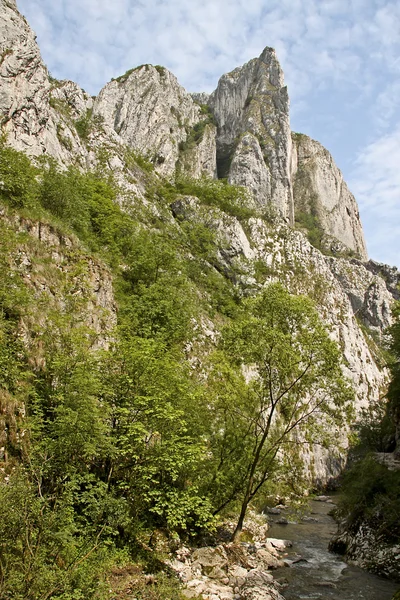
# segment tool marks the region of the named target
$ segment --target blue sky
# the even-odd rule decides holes
[[[275,47],[284,72],[291,100],[291,122],[293,130],[305,133],[318,140],[330,150],[358,201],[370,258],[400,267],[400,0],[203,0],[196,2],[183,0],[17,0],[19,8],[36,32],[43,57],[54,77],[73,79],[94,96],[106,82],[133,67],[145,63],[160,64],[169,68],[188,91],[213,91],[220,75],[259,55],[266,45]]]

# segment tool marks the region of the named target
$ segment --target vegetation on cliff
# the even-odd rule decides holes
[[[355,536],[362,528],[372,531],[376,542],[382,545],[397,545],[400,541],[400,463],[396,458],[398,454],[398,431],[400,420],[400,316],[399,303],[393,310],[394,322],[387,332],[387,360],[391,375],[386,401],[365,410],[357,428],[357,443],[352,452],[352,465],[343,478],[342,491],[338,514],[343,520],[344,530]],[[370,568],[374,568],[372,560]]]
[[[268,483],[294,478],[280,449],[303,443],[288,434],[303,425],[304,442],[329,443],[316,416],[342,423],[351,395],[341,375],[339,355],[308,299],[292,296],[279,284],[268,287],[255,299],[246,299],[232,272],[222,273],[215,268],[216,231],[201,222],[174,219],[170,205],[183,193],[195,194],[210,210],[216,206],[245,220],[242,192],[221,182],[161,182],[156,176],[147,192],[154,210],[143,204],[136,214],[132,209],[123,212],[117,202],[121,191],[109,173],[81,173],[72,167],[62,172],[53,162],[33,166],[25,156],[0,144],[0,197],[3,207],[0,260],[0,411],[2,440],[0,486],[0,597],[26,599],[62,598],[66,600],[110,597],[103,575],[116,563],[123,564],[134,557],[146,565],[155,530],[172,536],[192,537],[215,526],[217,513],[228,509],[245,511],[250,500]],[[103,261],[112,272],[118,307],[118,326],[112,331],[97,332],[89,322],[91,294],[85,290],[85,254],[92,260]],[[69,260],[73,267],[67,278],[59,262],[59,251],[44,251],[45,240],[27,241],[29,234],[18,227],[18,218],[47,222],[69,238]],[[200,325],[212,316],[225,328],[219,342],[207,342]],[[52,272],[54,293],[34,280],[39,272],[45,282],[47,272]],[[246,377],[240,364],[258,368],[260,377]],[[32,255],[36,266],[23,271],[21,263]],[[62,301],[53,300],[61,287]],[[98,345],[103,334],[109,343]]]

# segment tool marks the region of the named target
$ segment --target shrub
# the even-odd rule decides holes
[[[27,156],[7,146],[5,138],[0,138],[0,198],[13,208],[31,208],[35,206],[37,202],[38,188],[36,177],[38,171],[31,163]]]
[[[361,524],[366,522],[377,534],[389,542],[397,543],[400,539],[400,471],[390,471],[385,465],[378,463],[371,455],[358,462],[346,472],[343,478],[342,493],[338,507],[339,515],[345,516],[350,531],[356,532]]]

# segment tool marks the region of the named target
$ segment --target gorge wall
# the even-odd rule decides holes
[[[289,100],[281,68],[273,49],[266,47],[259,57],[223,76],[212,94],[190,94],[181,87],[173,74],[161,66],[142,65],[107,83],[96,98],[91,97],[74,82],[53,80],[42,60],[34,33],[12,0],[0,0],[0,113],[3,132],[9,145],[33,157],[50,156],[65,168],[73,164],[82,170],[101,169],[111,171],[126,194],[119,199],[130,212],[145,206],[151,211],[146,193],[150,180],[142,161],[152,166],[156,179],[171,178],[176,174],[194,177],[223,178],[248,190],[247,204],[254,214],[245,223],[221,210],[203,211],[194,198],[183,198],[179,219],[175,210],[168,217],[177,229],[187,220],[202,222],[217,232],[218,260],[213,267],[220,273],[229,273],[233,267],[240,272],[237,283],[255,293],[270,281],[279,279],[294,293],[307,294],[315,300],[320,313],[343,352],[346,374],[353,383],[359,408],[380,399],[388,378],[376,341],[391,321],[390,311],[400,280],[400,274],[394,270],[388,278],[383,267],[367,260],[367,252],[356,202],[328,151],[310,137],[290,132]],[[323,453],[315,456],[314,476],[321,481],[337,473],[340,466]],[[321,247],[316,249],[308,240],[301,216],[311,215],[321,232]],[[208,320],[202,326],[218,335],[218,324]],[[112,295],[107,286],[107,306],[114,307]]]

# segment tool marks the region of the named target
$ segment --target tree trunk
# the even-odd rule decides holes
[[[231,539],[232,542],[237,542],[240,538],[240,537],[243,527],[244,520],[249,502],[250,498],[248,494],[246,494],[246,496],[242,504],[241,510],[237,524]]]

